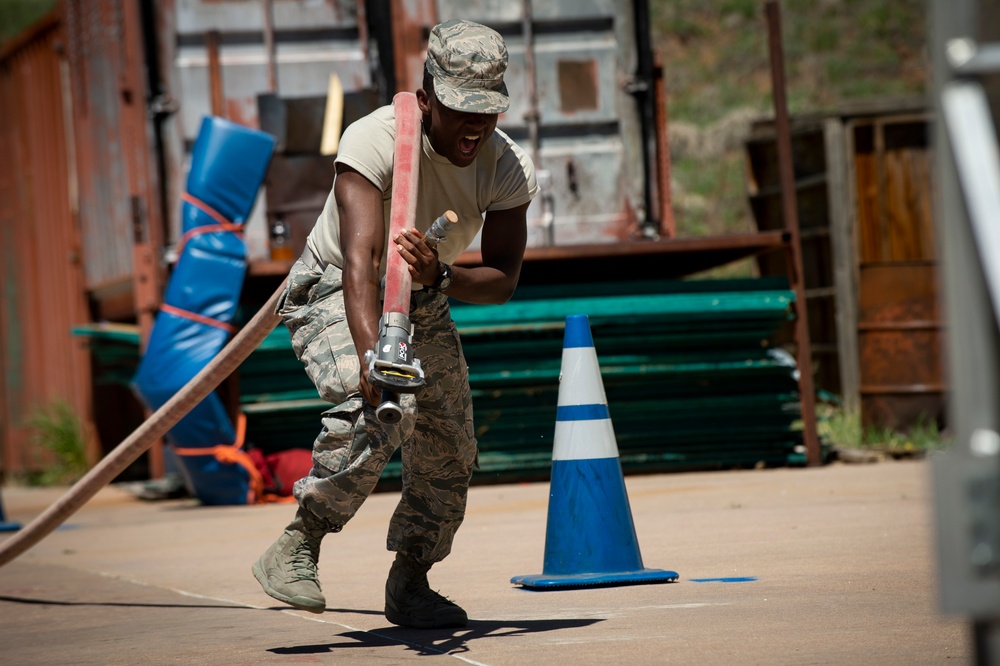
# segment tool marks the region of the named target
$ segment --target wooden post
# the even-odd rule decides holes
[[[841,395],[844,407],[849,411],[860,409],[860,369],[859,365],[856,263],[855,228],[851,213],[854,197],[846,194],[852,190],[848,176],[849,170],[847,165],[849,156],[843,123],[838,117],[824,121],[824,131],[827,181],[829,194],[828,208],[830,220],[830,236],[836,297],[835,314]]]

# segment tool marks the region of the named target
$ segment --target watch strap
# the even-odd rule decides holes
[[[452,271],[451,266],[443,262],[439,261],[440,273],[432,286],[436,289],[441,290],[447,289],[451,282]]]

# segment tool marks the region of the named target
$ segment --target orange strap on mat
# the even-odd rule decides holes
[[[188,193],[184,193],[180,196],[183,201],[197,207],[217,222],[217,224],[200,226],[190,230],[183,235],[177,246],[176,253],[180,256],[187,241],[196,236],[207,233],[226,232],[242,235],[243,229],[242,225],[233,223],[220,213],[204,202]]]
[[[234,224],[213,208],[199,199],[188,193],[183,193],[181,197],[183,201],[195,206],[200,209],[217,222],[217,224],[197,227],[184,234],[178,244],[176,252],[179,256],[188,240],[198,235],[217,232],[230,232],[236,234],[242,234],[243,229],[241,225]],[[236,334],[236,329],[227,323],[167,304],[161,304],[160,310],[176,316],[184,318],[224,330],[231,334]]]
[[[187,448],[174,447],[174,451],[180,456],[190,456],[213,455],[220,463],[238,464],[245,468],[250,477],[250,486],[247,496],[247,504],[251,504],[264,501],[263,482],[262,476],[249,456],[242,448],[245,440],[246,426],[246,414],[240,413],[237,419],[237,427],[235,441],[230,445],[217,445],[213,447]]]

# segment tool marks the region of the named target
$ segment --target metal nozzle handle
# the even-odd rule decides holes
[[[453,210],[447,210],[433,222],[425,235],[425,242],[432,247],[436,246],[445,240],[453,225],[458,222],[458,216]]]

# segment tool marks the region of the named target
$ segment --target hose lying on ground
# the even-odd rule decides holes
[[[150,447],[234,371],[280,322],[280,317],[274,314],[274,309],[285,288],[284,281],[261,309],[209,363],[181,389],[74,485],[58,500],[13,536],[0,544],[0,567],[8,563],[37,543],[65,521]]]

